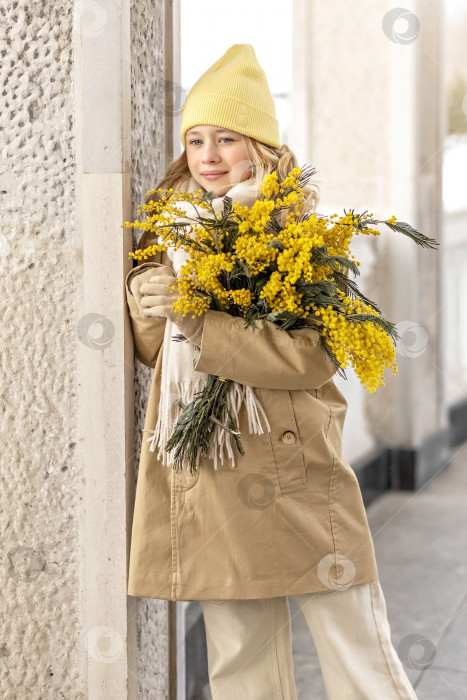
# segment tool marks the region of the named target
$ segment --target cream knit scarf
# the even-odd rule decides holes
[[[167,452],[164,447],[172,434],[175,425],[185,406],[193,400],[196,393],[203,390],[209,374],[193,370],[199,351],[198,347],[187,341],[177,341],[172,338],[181,332],[171,320],[167,319],[162,349],[162,364],[161,389],[157,421],[153,434],[147,441],[151,443],[150,450],[154,452],[158,447],[158,459],[162,459],[162,464],[168,467],[175,467],[174,450]],[[249,432],[259,434],[264,433],[260,420],[260,414],[263,416],[267,430],[271,431],[270,425],[263,407],[255,395],[251,386],[245,386],[233,381],[229,389],[227,405],[238,427],[238,416],[241,405],[245,403],[248,416]],[[207,457],[214,461],[214,469],[218,469],[218,459],[223,465],[225,450],[231,461],[231,468],[235,467],[234,449],[228,428],[216,423],[211,434]],[[234,205],[239,200],[243,206],[251,206],[258,197],[257,189],[251,180],[234,185],[227,193]],[[182,266],[189,254],[182,250],[175,250],[172,245],[167,252],[177,277]],[[196,217],[195,205],[185,201],[179,201],[176,205],[190,217]],[[193,192],[201,188],[194,178],[190,177],[179,189],[184,191]],[[223,196],[212,199],[212,204],[216,213],[222,213],[224,204]],[[203,217],[212,217],[211,213],[197,208]],[[177,222],[194,223],[187,219],[179,218]],[[163,244],[162,236],[158,236],[158,243]],[[182,468],[188,468],[184,458]],[[196,466],[198,467],[199,451]]]

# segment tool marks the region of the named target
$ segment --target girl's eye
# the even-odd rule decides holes
[[[223,140],[225,139],[229,141],[233,141],[233,139],[229,137],[221,137],[221,140]],[[191,144],[192,144],[196,141],[200,141],[200,139],[194,139],[188,142]]]

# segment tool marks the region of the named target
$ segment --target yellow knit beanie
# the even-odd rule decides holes
[[[261,142],[280,148],[279,127],[276,117],[275,105],[270,91],[266,76],[257,59],[253,46],[249,44],[235,44],[203,74],[191,88],[182,107],[180,136],[184,148],[186,148],[185,134],[187,130],[196,125],[211,125],[226,128],[251,137]]]

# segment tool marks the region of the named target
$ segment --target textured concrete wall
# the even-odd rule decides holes
[[[136,365],[136,398],[133,412],[133,352],[123,293],[123,277],[131,265],[126,256],[131,246],[131,232],[122,233],[119,225],[136,214],[136,205],[162,174],[165,156],[164,94],[165,11],[168,2],[108,3],[29,3],[19,0],[0,7],[2,107],[0,117],[2,131],[0,185],[2,216],[0,235],[1,294],[0,509],[2,580],[0,598],[0,697],[7,699],[113,698],[142,697],[167,698],[167,603],[126,598],[126,561],[134,483],[150,370]]]
[[[0,124],[2,129],[0,187],[2,214],[0,238],[1,359],[0,482],[1,573],[0,694],[1,698],[80,698],[80,659],[82,655],[80,593],[79,519],[82,515],[82,474],[76,463],[77,426],[76,335],[74,301],[75,266],[74,239],[76,220],[72,26],[73,2],[30,3],[20,0],[1,7],[1,97]]]
[[[165,54],[172,49],[171,28],[166,21],[166,10],[171,12],[172,0],[159,0],[155,3],[148,0],[139,0],[131,5],[131,77],[132,95],[131,148],[131,181],[132,215],[136,219],[136,206],[144,200],[145,192],[153,188],[164,174],[166,162],[166,81],[173,77],[166,71]],[[138,658],[136,671],[140,688],[140,698],[168,698],[168,652],[169,648],[168,633],[168,602],[149,599],[136,599],[138,634]],[[136,464],[139,457],[148,391],[153,370],[135,360],[135,446]],[[136,248],[142,232],[134,232],[134,243]]]

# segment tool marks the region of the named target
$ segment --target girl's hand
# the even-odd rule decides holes
[[[179,298],[177,279],[175,276],[170,276],[164,272],[159,274],[151,276],[142,283],[140,290],[142,296],[141,303],[142,309],[141,314],[144,318],[152,316],[172,318],[172,304]]]
[[[158,276],[161,274],[167,275],[167,271],[161,267],[150,266],[143,269],[137,267],[132,270],[129,280],[129,288],[132,295],[136,301],[141,315],[141,304],[142,298],[141,287],[144,283],[149,281],[153,277]]]
[[[140,314],[144,317],[165,317],[170,319],[179,329],[186,338],[196,345],[201,346],[202,333],[204,324],[204,316],[196,316],[194,319],[190,313],[183,316],[181,313],[172,311],[172,305],[179,297],[177,278],[166,274],[157,274],[152,277],[141,285],[140,291],[142,295],[141,302],[142,309]]]

